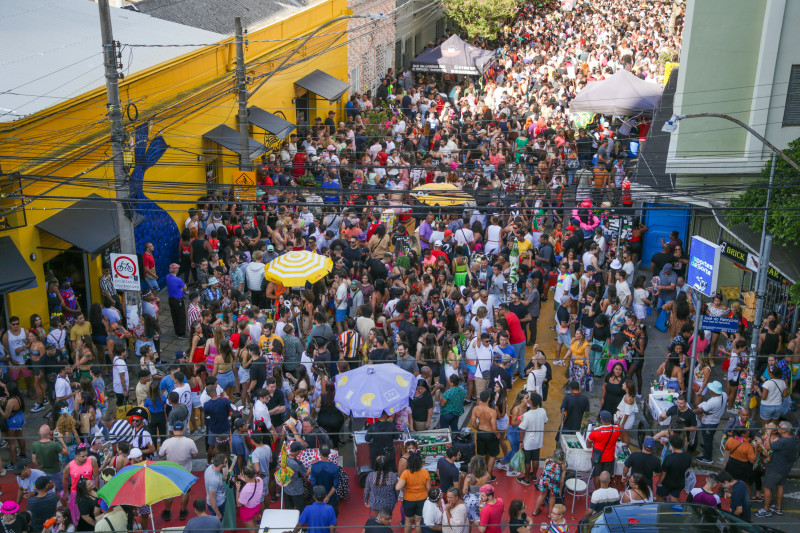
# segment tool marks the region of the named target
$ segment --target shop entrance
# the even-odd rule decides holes
[[[86,253],[78,248],[73,246],[44,263],[44,267],[46,282],[58,281],[60,285],[65,278],[70,278],[72,287],[82,311],[88,315],[88,311],[91,305],[91,285],[88,275],[88,257]]]

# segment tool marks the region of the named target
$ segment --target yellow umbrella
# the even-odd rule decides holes
[[[428,205],[439,206],[452,206],[468,204],[474,202],[474,198],[468,193],[451,184],[445,183],[431,183],[417,187],[410,192],[419,201]]]
[[[307,251],[291,251],[274,259],[267,264],[265,270],[265,276],[266,280],[281,284],[286,287],[305,287],[307,283],[314,283],[325,277],[333,268],[333,261],[328,257]]]

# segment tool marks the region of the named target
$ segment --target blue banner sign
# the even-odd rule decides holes
[[[705,295],[710,297],[716,289],[720,264],[720,246],[698,236],[693,236],[691,241],[690,258],[689,265],[687,271],[686,283],[695,290]]]
[[[738,331],[739,320],[735,318],[717,317],[707,316],[702,316],[701,321],[701,329],[713,332],[719,332],[734,333]]]

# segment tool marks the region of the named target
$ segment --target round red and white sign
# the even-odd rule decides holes
[[[137,264],[128,257],[124,256],[118,256],[114,261],[112,266],[114,274],[119,277],[125,279],[133,279],[137,274]]]

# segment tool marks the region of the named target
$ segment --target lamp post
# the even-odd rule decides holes
[[[337,17],[329,20],[320,25],[310,33],[283,59],[281,63],[266,76],[264,80],[251,91],[247,91],[243,47],[243,37],[240,20],[236,18],[237,72],[239,100],[239,121],[241,162],[239,167],[243,170],[251,170],[249,142],[248,98],[253,95],[271,79],[277,72],[281,71],[291,58],[298,52],[318,33],[327,27],[337,22],[350,19],[363,18],[374,20],[384,20],[390,18],[385,14],[352,14]]]
[[[777,158],[781,158],[800,173],[800,165],[794,161],[746,123],[727,114],[713,113],[697,113],[682,115],[675,114],[662,126],[662,131],[666,133],[673,133],[677,130],[678,122],[682,120],[696,118],[720,118],[734,123],[746,130],[759,140],[773,152],[763,219],[759,252],[759,262],[756,279],[756,295],[757,299],[751,339],[750,354],[748,361],[748,373],[745,385],[745,402],[749,399],[756,370],[756,351],[757,351],[765,297],[767,276],[772,237],[767,235],[766,227]],[[695,336],[697,333],[697,324],[695,324]]]

